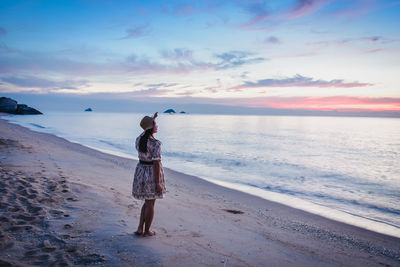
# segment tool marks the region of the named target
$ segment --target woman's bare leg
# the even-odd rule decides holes
[[[145,221],[145,208],[146,202],[142,205],[140,219],[137,231],[134,233],[141,235],[143,233],[143,229]]]
[[[145,230],[144,234],[149,235],[154,235],[155,233],[149,230],[152,223],[154,215],[154,209],[155,199],[151,199],[153,200],[145,200],[145,205],[144,216]]]

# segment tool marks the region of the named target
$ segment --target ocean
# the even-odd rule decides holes
[[[163,166],[225,186],[240,190],[337,220],[353,224],[376,231],[400,237],[400,119],[391,118],[343,117],[272,116],[210,115],[190,114],[160,114],[158,118],[159,132],[154,136],[162,142]],[[50,133],[81,144],[103,151],[136,159],[137,153],[134,146],[135,139],[142,131],[138,124],[142,117],[148,114],[81,112],[49,112],[44,115],[24,116],[9,115],[5,119],[37,131]]]

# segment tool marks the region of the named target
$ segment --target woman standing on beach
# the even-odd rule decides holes
[[[153,117],[146,116],[141,120],[140,125],[144,130],[142,134],[136,138],[136,149],[138,150],[139,162],[136,167],[132,190],[132,194],[134,198],[145,201],[141,209],[140,219],[138,228],[135,234],[139,235],[150,236],[155,235],[155,232],[150,230],[150,228],[154,215],[154,208],[155,200],[163,198],[166,191],[163,168],[161,162],[161,142],[154,138],[153,134],[157,133],[158,127],[155,121],[158,114],[157,111]]]

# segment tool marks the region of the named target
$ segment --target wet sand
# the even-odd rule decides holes
[[[166,169],[167,193],[164,199],[156,201],[153,229],[157,234],[153,237],[139,237],[132,234],[136,230],[142,202],[131,198],[131,185],[136,161],[107,154],[73,143],[52,135],[35,132],[0,119],[0,265],[27,266],[35,265],[42,266],[52,265],[61,266],[290,266],[400,266],[400,238],[388,236],[328,219],[280,204],[216,185],[192,176]]]

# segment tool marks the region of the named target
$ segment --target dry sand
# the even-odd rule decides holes
[[[99,152],[52,135],[35,132],[0,119],[0,266],[54,265],[105,266],[383,266],[400,266],[400,239],[348,225],[210,183],[201,179],[171,170],[165,169],[168,191],[164,199],[156,201],[153,229],[158,233],[153,237],[138,237],[133,234],[137,226],[141,203],[131,197],[131,185],[136,161]]]

